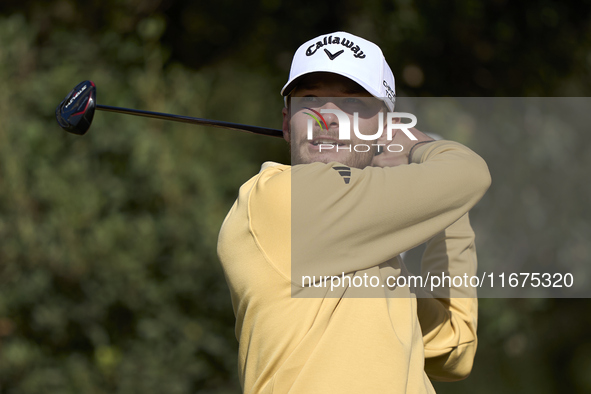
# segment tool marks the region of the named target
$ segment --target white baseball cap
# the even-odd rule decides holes
[[[395,82],[393,74],[383,55],[381,49],[375,44],[362,38],[346,32],[336,32],[323,35],[308,41],[299,47],[293,58],[288,81],[281,91],[282,96],[287,96],[295,87],[297,79],[307,74],[315,72],[327,72],[339,74],[356,82],[372,95],[383,100],[390,110],[393,111],[395,102]]]

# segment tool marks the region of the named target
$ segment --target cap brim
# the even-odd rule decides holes
[[[298,80],[307,75],[318,72],[324,72],[336,74],[340,75],[349,79],[353,81],[359,85],[370,94],[375,97],[384,100],[385,103],[392,111],[393,107],[385,99],[385,97],[380,97],[379,93],[370,88],[367,84],[350,75],[346,73],[334,70],[315,70],[302,73],[298,75],[293,78],[282,88],[281,93],[284,97],[290,94],[293,90],[297,84]]]

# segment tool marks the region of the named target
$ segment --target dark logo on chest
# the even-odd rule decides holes
[[[336,170],[343,179],[345,183],[345,184],[349,184],[351,175],[351,169],[350,167],[342,166],[337,166],[332,168],[335,170]]]

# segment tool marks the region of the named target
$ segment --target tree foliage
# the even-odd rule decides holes
[[[84,138],[64,134],[54,122],[54,108],[75,84],[88,78],[96,82],[98,103],[275,127],[281,126],[281,99],[278,93],[287,76],[291,55],[300,43],[320,33],[344,29],[380,44],[395,73],[400,96],[474,96],[587,95],[590,89],[589,69],[591,54],[589,3],[579,3],[578,9],[563,2],[453,1],[371,1],[284,2],[265,0],[258,2],[122,1],[84,2],[6,1],[0,5],[0,252],[0,393],[238,393],[236,365],[237,350],[231,301],[215,251],[218,230],[241,185],[267,160],[288,162],[287,144],[279,139],[97,112],[91,130]],[[473,375],[463,383],[437,384],[437,392],[587,392],[591,389],[590,368],[588,300],[483,300],[481,304],[480,343]],[[482,258],[494,258],[507,241],[506,233],[534,202],[548,210],[569,192],[521,194],[522,203],[510,208],[513,199],[502,179],[515,186],[533,182],[530,171],[504,169],[503,159],[518,156],[534,137],[490,135],[469,142],[492,163],[494,187],[476,215],[477,234],[485,234],[479,247]],[[513,252],[528,250],[530,260],[563,251],[567,257],[589,262],[591,252],[582,235],[589,231],[585,166],[580,166],[563,186],[571,187],[578,178],[582,189],[568,189],[577,194],[564,220],[580,215],[577,229],[563,238],[549,238],[545,229],[537,226]],[[589,158],[589,135],[577,136],[576,157]],[[569,161],[558,157],[556,170],[539,165],[557,180]],[[496,208],[503,201],[503,214],[492,220],[482,212]],[[569,223],[546,223],[564,230]]]

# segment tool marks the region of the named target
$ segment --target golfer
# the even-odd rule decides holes
[[[292,151],[292,166],[266,161],[258,174],[244,184],[220,231],[218,252],[231,294],[239,343],[239,375],[244,393],[288,393],[292,394],[331,393],[434,393],[431,380],[453,381],[465,378],[471,370],[476,349],[477,301],[473,288],[442,286],[429,296],[421,285],[402,283],[409,276],[399,254],[427,241],[421,268],[423,275],[473,275],[477,271],[474,238],[467,213],[482,197],[491,183],[486,163],[466,146],[450,141],[435,141],[413,128],[399,127],[403,115],[387,115],[394,112],[395,86],[393,75],[378,45],[343,31],[319,36],[303,44],[294,55],[288,82],[284,87],[283,131]]]

